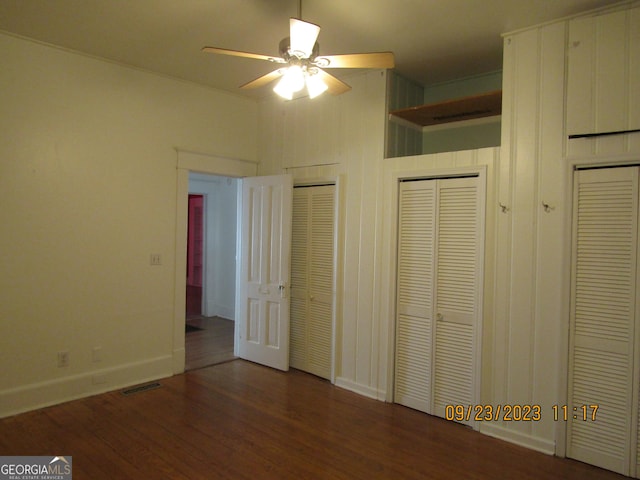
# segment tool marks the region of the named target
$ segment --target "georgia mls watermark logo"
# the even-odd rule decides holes
[[[72,456],[0,456],[0,480],[72,480]]]

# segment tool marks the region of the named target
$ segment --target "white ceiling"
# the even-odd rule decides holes
[[[200,48],[206,45],[277,56],[279,40],[288,35],[288,17],[298,16],[299,0],[0,0],[0,30],[130,65],[236,93],[257,96],[272,94],[268,86],[256,92],[239,90],[238,86],[274,69],[270,62],[202,53]],[[397,72],[425,86],[502,69],[502,33],[515,30],[598,7],[618,3],[610,0],[302,0],[302,19],[320,25],[322,29],[318,40],[321,54],[334,54],[391,51],[395,54]],[[349,70],[330,70],[333,74],[348,81]]]

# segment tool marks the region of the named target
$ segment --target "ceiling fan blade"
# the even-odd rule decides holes
[[[295,54],[301,58],[309,58],[312,53],[321,28],[317,25],[294,18],[290,18],[290,50],[292,54]]]
[[[202,51],[208,53],[221,54],[233,56],[237,56],[247,58],[271,61],[279,63],[285,63],[285,60],[281,58],[247,52],[232,50],[208,46],[202,47]]]
[[[271,72],[267,74],[257,78],[239,87],[242,89],[248,89],[257,88],[267,84],[273,81],[281,76],[282,74],[280,69]]]
[[[343,82],[334,76],[318,68],[317,76],[318,74],[328,87],[328,92],[333,95],[338,95],[346,92],[351,90],[351,86]]]
[[[394,56],[392,52],[378,52],[374,53],[367,53],[321,56],[314,58],[314,63],[323,68],[380,68],[384,69],[389,68],[394,68]]]

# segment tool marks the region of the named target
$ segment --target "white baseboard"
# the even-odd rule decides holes
[[[225,319],[231,320],[235,320],[235,311],[234,306],[230,307],[218,304],[214,302],[209,302],[206,307],[206,316],[218,316]]]
[[[111,368],[93,371],[54,380],[50,380],[6,390],[0,392],[0,418],[14,415],[28,411],[53,405],[118,389],[172,376],[173,360],[171,356],[165,356]]]
[[[500,426],[484,422],[477,422],[481,424],[479,429],[480,433],[513,443],[545,454],[555,455],[555,442],[526,434],[510,430]],[[362,385],[342,377],[337,377],[334,385],[375,400],[386,401],[386,391],[378,390],[365,385]]]
[[[335,385],[339,387],[370,398],[381,401],[385,401],[386,397],[386,392],[378,390],[368,386],[356,383],[351,380],[341,377],[336,377],[335,381]]]
[[[176,349],[173,352],[172,362],[173,366],[173,370],[172,371],[174,375],[184,373],[185,369],[186,361],[186,348],[184,347]]]
[[[497,425],[489,423],[481,422],[480,433],[513,443],[543,453],[551,455],[555,455],[555,442],[519,432],[513,431]]]

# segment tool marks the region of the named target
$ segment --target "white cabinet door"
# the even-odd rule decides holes
[[[292,177],[288,175],[262,177],[251,177],[242,179],[242,229],[239,307],[239,325],[238,354],[242,358],[282,370],[289,370],[289,289],[292,198]]]
[[[567,123],[567,135],[573,135],[616,132],[640,129],[640,7],[600,15],[570,20],[568,46]]]

